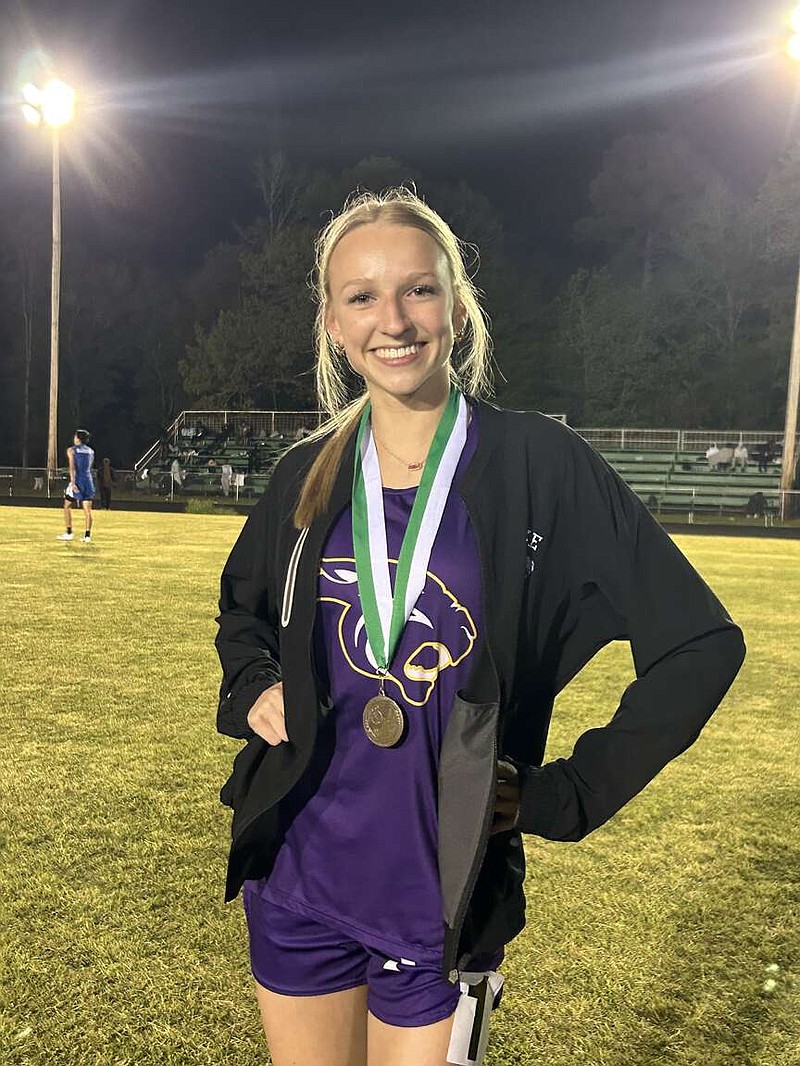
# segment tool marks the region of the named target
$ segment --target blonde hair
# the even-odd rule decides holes
[[[491,342],[487,317],[480,304],[480,293],[467,272],[466,257],[469,247],[456,236],[444,220],[413,191],[404,187],[395,187],[378,194],[370,192],[357,193],[348,198],[341,212],[332,218],[318,236],[313,284],[317,305],[315,325],[316,359],[316,383],[319,405],[330,416],[309,439],[329,436],[306,476],[295,512],[294,523],[298,529],[305,528],[327,508],[344,449],[358,424],[368,399],[366,392],[348,403],[346,354],[334,345],[327,329],[329,301],[328,271],[331,257],[340,240],[356,228],[375,223],[409,226],[423,231],[433,238],[446,257],[456,305],[461,304],[466,312],[466,321],[461,336],[457,365],[450,363],[450,380],[465,394],[476,397],[490,395],[492,390]]]

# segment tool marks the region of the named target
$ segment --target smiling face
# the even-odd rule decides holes
[[[326,325],[333,342],[343,348],[354,371],[364,378],[373,404],[392,397],[407,402],[415,400],[438,405],[446,397],[449,387],[448,367],[455,334],[464,323],[465,311],[456,303],[446,255],[433,238],[417,227],[370,222],[353,230],[338,241],[328,264]]]

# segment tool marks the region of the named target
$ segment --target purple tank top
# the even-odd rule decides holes
[[[366,655],[366,637],[356,584],[350,507],[341,513],[324,547],[319,579],[315,648],[317,673],[331,695],[334,706],[321,727],[311,766],[280,807],[285,835],[269,878],[248,884],[264,898],[359,938],[390,955],[417,961],[435,961],[441,954],[444,928],[438,870],[437,776],[441,744],[456,691],[464,687],[471,670],[482,619],[479,557],[467,513],[455,487],[478,443],[475,410],[429,562],[426,582],[399,642],[385,690],[401,706],[407,722],[406,734],[397,748],[377,748],[367,738],[361,721],[365,703],[378,692],[378,678]],[[383,489],[391,579],[417,489]]]

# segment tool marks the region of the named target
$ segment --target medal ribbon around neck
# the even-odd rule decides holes
[[[450,396],[441,417],[430,448],[404,536],[395,574],[394,595],[390,580],[382,485],[377,452],[370,424],[370,403],[365,409],[359,426],[355,455],[352,499],[353,535],[357,580],[369,645],[380,674],[387,672],[404,627],[425,584],[428,563],[467,433],[467,403],[459,391],[451,387]]]

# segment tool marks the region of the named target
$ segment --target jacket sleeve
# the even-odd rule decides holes
[[[245,523],[224,567],[221,578],[217,637],[215,643],[223,671],[217,715],[218,732],[237,738],[250,739],[254,734],[247,724],[247,714],[258,696],[281,679],[277,608],[277,595],[274,570],[276,501],[271,482]]]
[[[578,840],[602,824],[645,787],[668,762],[690,747],[730,687],[745,657],[743,635],[713,593],[627,485],[583,440],[573,433],[563,480],[564,494],[556,526],[565,572],[566,609],[560,624],[562,650],[554,689],[558,692],[599,649],[613,639],[629,639],[637,678],[624,692],[616,712],[606,726],[587,730],[577,741],[571,756],[537,767],[521,767],[520,829],[554,840]]]

